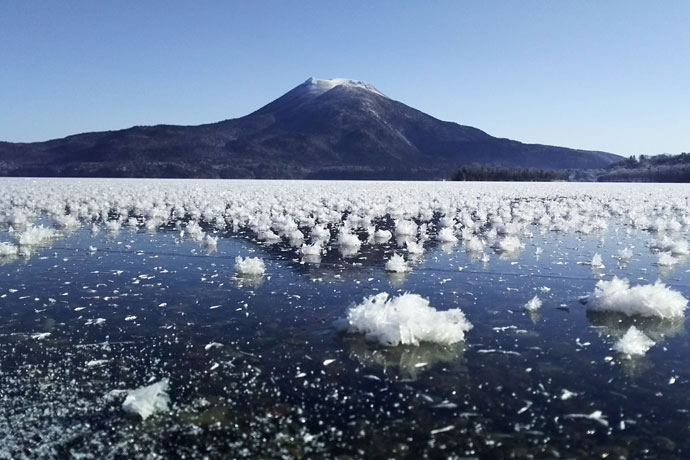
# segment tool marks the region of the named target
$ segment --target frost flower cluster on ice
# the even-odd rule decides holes
[[[263,275],[265,271],[265,267],[264,263],[262,259],[257,257],[249,257],[243,258],[240,256],[235,257],[235,268],[236,272],[240,275],[251,276],[259,276]]]
[[[541,299],[537,296],[535,295],[532,299],[527,302],[525,306],[525,310],[529,312],[535,312],[541,308],[542,304],[542,303]]]
[[[591,264],[592,268],[605,268],[605,266],[603,263],[601,255],[599,253],[595,253],[593,257],[592,256]]]
[[[164,379],[160,381],[147,386],[132,390],[127,390],[127,396],[122,405],[123,410],[129,413],[137,414],[144,420],[150,416],[158,412],[167,412],[170,399],[167,392],[169,387],[168,379]]]
[[[616,312],[631,316],[637,315],[645,317],[674,318],[683,317],[688,301],[680,293],[665,286],[660,280],[653,284],[630,287],[627,279],[620,279],[615,277],[609,281],[601,280],[596,284],[594,293],[589,296],[589,309],[596,311],[605,311]]]
[[[450,228],[442,228],[439,232],[437,237],[438,241],[446,243],[454,243],[458,241],[457,237],[454,234],[452,229]]]
[[[46,228],[41,225],[37,226],[31,226],[19,235],[18,242],[20,246],[39,246],[47,243],[55,237],[55,231],[49,228]]]
[[[17,255],[18,251],[18,248],[14,245],[10,243],[6,242],[0,242],[0,257],[7,256],[12,256]]]
[[[323,249],[320,241],[317,241],[310,245],[303,244],[300,250],[301,254],[307,256],[319,256],[323,253]]]
[[[386,346],[409,345],[417,345],[421,342],[428,342],[442,344],[453,344],[464,340],[466,332],[473,327],[460,309],[453,309],[445,311],[439,311],[429,305],[429,301],[416,294],[406,293],[394,298],[390,298],[388,293],[384,292],[364,299],[362,303],[350,308],[347,314],[345,327],[348,332],[365,334],[367,340],[374,341]]]
[[[409,268],[403,256],[398,254],[394,254],[387,262],[385,266],[385,269],[390,272],[403,273],[409,271]]]
[[[633,326],[632,325],[623,336],[612,348],[616,351],[630,356],[637,355],[643,355],[656,343],[648,337],[641,331]]]

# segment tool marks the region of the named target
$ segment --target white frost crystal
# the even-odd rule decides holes
[[[45,244],[54,238],[55,234],[54,230],[40,226],[31,226],[19,235],[18,242],[20,246],[39,246]]]
[[[377,229],[374,235],[375,239],[381,242],[389,241],[392,237],[392,233],[388,230],[383,229],[379,229],[378,231]]]
[[[323,251],[322,246],[320,241],[317,241],[310,245],[303,244],[300,250],[302,255],[312,256],[316,256],[321,255]]]
[[[529,312],[534,312],[538,310],[542,305],[542,302],[536,294],[534,297],[525,304],[525,309]]]
[[[622,261],[628,261],[633,257],[633,253],[631,249],[627,247],[618,251],[617,256],[618,259]]]
[[[595,253],[591,261],[591,266],[594,268],[605,268],[605,267],[603,263],[601,255],[599,253]]]
[[[386,271],[399,273],[403,273],[409,271],[409,268],[403,256],[398,254],[394,254],[387,262],[385,266]]]
[[[357,235],[350,233],[346,230],[342,230],[338,235],[337,241],[340,246],[348,247],[353,248],[358,248],[361,246],[361,242],[357,236]]]
[[[474,236],[473,236],[467,241],[466,245],[466,249],[471,252],[483,252],[484,248],[484,244],[482,242],[478,237]]]
[[[14,245],[10,243],[6,242],[0,242],[0,257],[7,256],[12,256],[17,255],[18,251],[18,248]]]
[[[259,276],[264,274],[265,270],[265,266],[263,261],[261,258],[255,257],[251,258],[251,257],[242,258],[240,255],[235,258],[235,269],[237,273],[241,275],[252,276]]]
[[[659,252],[657,260],[657,264],[660,266],[673,266],[679,263],[680,259],[675,258],[670,252]]]
[[[508,236],[496,241],[493,246],[496,250],[509,253],[515,252],[522,248],[522,244],[518,238],[514,236]]]
[[[683,317],[688,301],[680,293],[665,286],[660,280],[654,284],[642,285],[630,287],[627,279],[620,279],[615,277],[609,281],[601,280],[596,284],[594,293],[589,296],[589,309],[596,311],[607,311],[623,313],[628,316],[637,315],[647,317],[672,318]]]
[[[388,293],[384,292],[364,299],[362,303],[349,309],[346,319],[348,332],[365,334],[367,339],[387,346],[408,345],[417,345],[421,342],[429,342],[443,344],[453,344],[464,340],[465,333],[473,327],[460,309],[453,309],[445,311],[439,311],[429,305],[429,301],[416,294],[406,293],[394,298],[390,298]]]
[[[405,245],[409,254],[419,255],[424,253],[424,247],[422,242],[418,242],[418,243],[413,241],[407,240],[406,242],[405,240]]]
[[[144,420],[155,413],[168,411],[170,400],[168,393],[169,383],[168,379],[164,379],[158,382],[132,390],[127,390],[127,396],[122,405],[123,410],[129,413],[138,414]]]
[[[439,232],[437,238],[438,241],[446,243],[454,243],[458,241],[457,237],[454,234],[453,230],[450,228],[445,227],[447,228],[442,228]]]
[[[656,343],[648,337],[641,331],[632,325],[623,336],[612,348],[616,351],[628,355],[643,355]]]

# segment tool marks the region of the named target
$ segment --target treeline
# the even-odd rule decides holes
[[[690,183],[690,153],[683,153],[676,155],[665,154],[653,156],[640,155],[639,157],[631,156],[611,165],[605,169],[581,170],[547,170],[543,169],[488,165],[475,163],[463,166],[453,174],[452,179],[456,181],[570,181],[629,182],[663,182]]]
[[[609,166],[606,170],[599,174],[597,180],[611,182],[611,181],[624,182],[667,182],[690,183],[690,153],[684,153],[676,155],[670,155],[666,154],[654,156],[649,156],[641,155],[638,157],[633,156]]]
[[[664,154],[657,155],[655,156],[641,155],[637,157],[633,155],[626,159],[611,165],[606,169],[610,169],[618,167],[635,168],[653,166],[671,165],[686,164],[690,164],[690,153],[684,152],[676,155]]]
[[[462,167],[454,173],[452,180],[459,181],[568,181],[572,172],[565,170],[548,170],[532,168],[526,168],[486,165],[474,163]]]

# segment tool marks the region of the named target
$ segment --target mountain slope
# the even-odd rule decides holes
[[[493,137],[478,129],[439,120],[387,97],[368,83],[344,79],[320,80],[312,78],[265,106],[245,117],[199,126],[160,125],[105,132],[87,133],[39,143],[0,143],[0,175],[21,175],[159,177],[347,178],[388,178],[411,179],[447,178],[459,166],[475,162],[501,165],[549,169],[566,168],[583,169],[604,167],[621,158],[612,154],[517,142]]]

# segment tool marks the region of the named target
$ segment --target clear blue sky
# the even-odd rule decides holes
[[[242,116],[265,104],[312,76],[319,78],[343,77],[367,81],[389,96],[441,119],[474,126],[495,135],[524,141],[610,151],[624,155],[690,151],[690,1],[432,1],[196,1],[0,0],[0,141],[38,141],[82,132],[160,123],[198,124]]]

